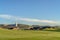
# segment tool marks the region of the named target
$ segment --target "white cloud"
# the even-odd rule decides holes
[[[48,20],[44,20],[34,19],[26,18],[22,18],[14,16],[8,15],[0,15],[0,18],[10,19],[17,20],[15,19],[20,20],[30,22],[38,22],[49,23],[56,23],[58,22]]]
[[[0,15],[0,18],[11,19],[12,17],[13,16],[7,15]]]
[[[45,20],[34,19],[24,18],[20,18],[20,20],[31,22],[38,22],[49,23],[57,23],[55,21]]]

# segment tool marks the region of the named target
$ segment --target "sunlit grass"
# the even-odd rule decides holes
[[[57,32],[51,31],[46,31],[34,30],[12,30],[4,29],[0,29],[0,40],[60,40],[60,32],[56,31]]]

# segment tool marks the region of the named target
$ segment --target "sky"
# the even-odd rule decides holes
[[[60,0],[0,0],[0,22],[2,25],[3,23],[14,23],[16,18],[18,18],[18,21],[19,23],[25,23],[25,24],[45,24],[45,23],[49,23],[50,24],[53,25],[53,24],[59,24],[60,23],[60,18],[59,18],[60,17]],[[8,18],[6,18],[7,16]],[[15,19],[14,17],[16,17]],[[13,16],[11,17],[11,16]],[[9,17],[10,17],[10,18]],[[12,17],[13,17],[13,18]],[[9,19],[8,18],[9,18]],[[12,19],[11,19],[12,18]],[[14,19],[14,20],[13,19]],[[23,20],[22,19],[23,19]],[[46,25],[47,25],[47,24]]]

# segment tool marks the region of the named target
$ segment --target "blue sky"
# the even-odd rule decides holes
[[[9,15],[16,16],[24,18],[36,19],[43,20],[49,20],[56,21],[60,21],[60,17],[59,19],[60,15],[60,0],[0,0],[0,15]],[[8,23],[12,23],[12,21],[6,19],[0,18],[0,23]],[[36,24],[34,23],[29,23],[32,24]],[[21,23],[22,23],[22,21],[20,21]],[[23,22],[23,23],[27,23],[25,22]],[[35,23],[38,24],[40,23]],[[6,21],[7,21],[8,22],[6,22]]]

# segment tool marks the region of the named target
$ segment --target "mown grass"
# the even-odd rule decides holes
[[[4,29],[0,29],[0,40],[60,40],[60,32],[50,31],[46,31],[34,30],[10,30]]]

